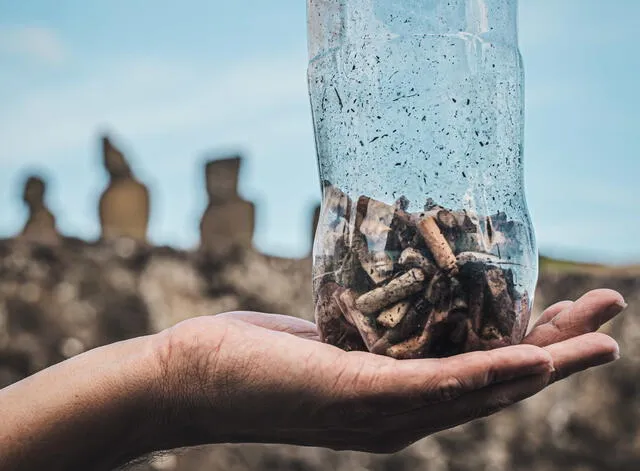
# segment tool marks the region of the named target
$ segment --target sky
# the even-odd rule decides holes
[[[198,244],[198,221],[206,205],[203,175],[204,161],[240,152],[245,158],[241,173],[241,196],[257,203],[255,245],[266,253],[294,257],[309,253],[311,213],[320,196],[312,124],[307,89],[306,1],[302,0],[167,1],[117,0],[34,0],[28,1],[0,0],[0,238],[19,232],[27,215],[19,196],[25,175],[36,171],[50,182],[47,199],[64,234],[92,239],[99,235],[97,201],[107,182],[100,164],[99,134],[107,131],[129,158],[137,176],[151,187],[153,203],[149,236],[154,243],[189,248]],[[640,186],[637,181],[640,174],[640,93],[636,84],[640,75],[640,57],[635,46],[640,15],[640,2],[633,0],[519,0],[520,47],[525,61],[526,81],[525,170],[527,198],[542,253],[579,260],[622,264],[640,261]]]

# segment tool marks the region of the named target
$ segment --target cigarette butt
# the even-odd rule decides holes
[[[421,270],[416,268],[409,271],[401,276],[390,281],[389,283],[364,294],[357,299],[356,304],[358,310],[367,315],[372,314],[381,310],[418,292],[424,287],[425,281],[425,273]]]
[[[471,323],[471,328],[475,333],[479,333],[483,318],[483,314],[485,295],[485,283],[484,276],[480,277],[477,277],[470,280],[468,285],[469,295],[469,316]]]
[[[495,323],[494,327],[499,330],[502,336],[510,338],[513,332],[516,320],[515,307],[510,295],[507,281],[503,269],[496,267],[492,267],[487,270],[485,274],[486,278],[486,294],[490,311],[486,315]]]
[[[365,315],[356,307],[353,292],[350,290],[346,290],[337,296],[337,300],[345,316],[346,320],[358,330],[368,350],[371,351],[373,347],[380,338],[380,335],[374,325],[372,320]]]
[[[438,310],[447,310],[451,307],[452,294],[450,278],[442,272],[438,272],[431,280],[426,290],[426,299]]]
[[[377,322],[387,328],[391,329],[397,326],[404,318],[411,307],[411,303],[407,301],[402,301],[388,308],[383,310],[377,318]]]
[[[435,275],[437,268],[429,259],[418,250],[414,248],[406,248],[401,254],[398,260],[398,263],[405,268],[409,269],[412,268],[419,268],[425,272],[426,278],[431,278]]]
[[[438,212],[436,217],[439,224],[442,228],[452,230],[458,228],[458,222],[455,215],[451,211],[443,209]]]
[[[401,360],[412,359],[417,359],[422,357],[422,352],[428,340],[428,333],[426,332],[417,337],[414,337],[404,342],[392,346],[387,349],[386,355],[395,359]]]
[[[422,332],[422,327],[425,321],[429,317],[431,310],[430,306],[424,304],[417,300],[416,303],[410,303],[410,307],[404,317],[395,327],[387,329],[384,334],[374,346],[371,352],[379,354],[386,354],[386,352],[391,346],[405,341],[415,335],[417,331]]]
[[[390,250],[400,251],[409,248],[414,248],[422,243],[422,239],[417,228],[415,216],[400,209],[396,209],[394,216],[391,223],[391,232],[389,238],[388,238],[387,249]]]
[[[464,352],[482,351],[491,350],[508,346],[512,344],[509,338],[503,337],[502,336],[489,338],[482,338],[470,328],[468,329],[467,338],[464,348]]]
[[[336,299],[345,289],[333,282],[326,282],[319,288],[318,292],[315,312],[318,331],[322,341],[339,347],[349,351],[358,350],[367,350],[358,332],[355,328],[346,322],[341,309]]]
[[[353,250],[356,254],[359,262],[363,270],[375,285],[379,284],[390,279],[393,275],[394,269],[394,263],[390,256],[383,250],[371,252],[368,249],[368,244],[363,238],[359,237],[354,239]]]
[[[455,312],[467,312],[469,307],[468,302],[468,296],[465,290],[460,282],[457,278],[451,278],[450,286],[452,299],[451,306],[451,310]]]
[[[501,263],[502,261],[500,258],[493,255],[479,252],[462,252],[457,255],[456,258],[458,266],[461,267],[469,263],[482,263],[495,265]]]
[[[386,351],[386,355],[396,359],[415,359],[420,358],[423,356],[426,349],[431,338],[431,330],[429,320],[426,325],[419,334],[405,341],[389,347]]]
[[[429,216],[422,219],[418,224],[418,228],[434,258],[439,267],[448,273],[455,275],[458,271],[456,258],[449,244],[443,235],[434,217]]]

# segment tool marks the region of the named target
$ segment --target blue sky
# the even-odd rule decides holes
[[[90,238],[98,236],[97,198],[107,181],[99,166],[98,133],[108,130],[130,158],[138,176],[152,187],[151,239],[157,243],[191,247],[198,242],[198,220],[205,205],[202,169],[203,160],[239,150],[246,156],[240,193],[258,204],[255,244],[265,252],[295,257],[308,252],[310,212],[319,195],[312,127],[306,87],[306,24],[304,0],[167,1],[105,0],[14,1],[0,0],[0,237],[16,233],[27,215],[17,196],[26,171],[45,173],[51,183],[48,198],[64,233]],[[635,45],[640,15],[640,2],[633,0],[520,0],[520,43],[526,66],[527,123],[525,144],[527,195],[542,251],[556,256],[621,263],[640,261],[640,189],[636,181],[640,172],[640,93],[636,84],[640,75],[640,58]]]

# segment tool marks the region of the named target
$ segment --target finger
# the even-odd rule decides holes
[[[400,433],[398,443],[402,447],[418,440],[429,434],[465,423],[471,420],[491,415],[511,405],[536,394],[552,383],[583,370],[614,361],[620,356],[617,343],[607,335],[596,333],[589,333],[545,348],[552,358],[555,371],[551,373],[544,373],[522,378],[518,378],[498,384],[493,384],[480,390],[474,391],[436,408],[426,406],[414,411],[389,418],[383,426],[387,434],[391,432]]]
[[[544,373],[515,379],[501,384],[495,384],[480,390],[468,394],[446,404],[439,408],[427,407],[401,417],[395,417],[390,421],[384,424],[386,436],[398,436],[399,441],[394,445],[398,450],[431,434],[444,430],[481,418],[489,416],[542,391],[550,382],[551,373]]]
[[[567,300],[565,301],[561,301],[549,307],[544,311],[535,324],[534,328],[540,325],[544,324],[548,322],[561,312],[566,309],[570,307],[574,304],[574,301]]]
[[[554,360],[555,371],[553,375],[553,381],[557,381],[583,370],[615,361],[620,357],[619,347],[616,341],[607,335],[600,333],[590,333],[545,347]]]
[[[517,378],[538,374],[549,373],[555,369],[550,355],[545,355],[539,348],[531,349],[526,345],[519,345],[483,352],[474,352],[440,360],[441,365],[438,377],[439,384],[444,386],[436,396],[445,400],[450,400],[472,391],[481,389],[493,384],[504,382]]]
[[[599,333],[589,333],[545,348],[552,357],[555,368],[554,373],[540,374],[523,378],[519,378],[499,384],[494,384],[483,389],[469,393],[436,409],[428,407],[395,417],[385,423],[387,433],[394,431],[401,433],[399,440],[400,448],[416,441],[429,434],[462,424],[475,419],[491,415],[509,406],[536,394],[552,383],[584,370],[615,361],[619,356],[618,344],[609,336]]]
[[[295,317],[275,314],[270,314],[248,311],[239,311],[235,312],[231,312],[218,315],[218,317],[226,317],[243,321],[270,330],[288,333],[300,337],[315,340],[319,340],[318,332],[315,324],[311,322]]]
[[[456,425],[494,414],[516,403],[533,396],[547,387],[550,381],[551,373],[544,373],[516,379],[502,384],[492,385],[479,391],[474,392],[467,397],[460,398],[452,404],[452,410]]]
[[[552,383],[581,371],[615,361],[619,356],[619,349],[617,343],[610,337],[604,334],[596,333],[589,333],[545,348],[552,357],[555,371],[549,374],[540,374],[525,378],[520,378],[500,384],[492,385],[479,391],[473,392],[455,400],[444,408],[452,411],[451,417],[456,425],[474,419],[488,416],[539,392]]]
[[[534,328],[522,343],[536,345],[542,347],[597,330],[605,323],[625,309],[627,305],[621,295],[615,291],[604,289],[600,289],[589,292],[559,313],[548,322]]]
[[[395,361],[380,357],[370,356],[371,365],[366,369],[360,368],[358,372],[360,381],[356,393],[363,396],[374,396],[400,405],[401,411],[454,399],[472,391],[481,389],[491,384],[507,381],[520,377],[552,372],[553,368],[551,356],[543,349],[528,345],[518,345],[485,352],[475,352],[444,359],[435,359]],[[397,413],[399,408],[393,407],[393,413]],[[343,380],[348,380],[348,375],[343,375]]]

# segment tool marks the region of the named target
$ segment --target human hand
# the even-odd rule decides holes
[[[399,361],[362,352],[345,352],[332,346],[320,343],[315,325],[293,317],[243,312],[191,319],[158,336],[158,357],[165,373],[164,414],[168,414],[171,430],[163,443],[169,448],[207,443],[238,442],[284,443],[375,452],[397,451],[428,435],[493,413],[535,394],[556,381],[579,371],[615,360],[619,356],[617,342],[603,334],[593,332],[625,308],[624,300],[617,292],[596,289],[576,301],[559,303],[548,308],[521,345],[485,352],[475,352],[451,358]]]
[[[4,470],[37,469],[78,469],[107,470],[149,452],[206,443],[247,442],[282,443],[392,453],[427,435],[487,415],[534,394],[562,377],[616,359],[619,350],[613,338],[593,332],[626,306],[619,293],[599,289],[574,302],[562,302],[547,309],[522,345],[486,352],[471,353],[452,358],[399,361],[362,352],[346,352],[319,342],[314,324],[290,317],[245,312],[193,319],[161,333],[100,347],[44,370],[0,391],[0,410],[4,411],[0,431],[0,468]]]

